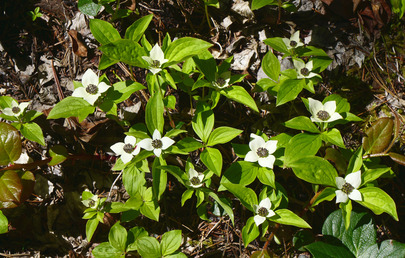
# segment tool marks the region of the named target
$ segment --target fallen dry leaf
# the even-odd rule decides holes
[[[77,55],[81,57],[87,57],[87,48],[83,42],[82,41],[80,35],[76,30],[69,30],[69,32],[68,33],[72,42],[72,44],[73,52]]]

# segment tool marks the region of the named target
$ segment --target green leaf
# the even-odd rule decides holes
[[[92,0],[79,0],[78,3],[78,9],[84,14],[91,16],[96,16],[101,9],[102,7],[102,5],[94,3]]]
[[[155,158],[152,167],[152,178],[153,176],[152,186],[154,198],[155,198],[159,201],[162,195],[166,189],[167,179],[167,175],[166,171],[159,168],[162,165],[166,165],[164,159],[160,160],[159,158]]]
[[[125,39],[130,39],[136,42],[138,42],[142,37],[142,36],[150,23],[153,17],[153,14],[148,14],[150,15],[144,16],[136,21],[130,26],[127,29],[125,33]]]
[[[122,62],[131,65],[143,68],[146,68],[147,66],[141,57],[144,56],[148,56],[143,47],[142,47],[137,43],[131,40],[127,39],[119,39],[99,47],[99,48],[106,56],[112,60]]]
[[[142,214],[151,219],[157,221],[159,221],[160,208],[157,202],[149,201],[147,201],[141,206],[140,210]]]
[[[214,124],[215,120],[213,111],[211,110],[206,110],[208,111],[197,112],[193,119],[192,124],[193,129],[203,142],[206,142],[212,131]]]
[[[70,97],[72,96],[65,98],[61,101],[55,105],[48,115],[47,119],[53,119],[73,117],[78,117],[79,121],[80,122],[84,120],[88,115],[94,112],[95,108],[88,103],[88,102],[81,98],[75,97]]]
[[[385,117],[386,118],[381,118],[375,122],[374,122],[372,126],[366,130],[366,135],[363,139],[363,147],[366,153],[374,154],[376,153],[380,153],[384,152],[391,142],[394,124],[393,120],[389,118]]]
[[[22,190],[22,183],[17,171],[8,170],[0,172],[0,202],[14,202],[19,203],[20,201],[21,194]]]
[[[220,151],[214,148],[211,148],[207,147],[200,155],[201,161],[206,165],[209,170],[213,171],[216,175],[220,177],[221,176],[222,166],[222,155]]]
[[[43,134],[42,130],[40,126],[34,122],[29,122],[31,123],[25,123],[21,125],[20,131],[23,136],[27,139],[38,143],[44,146],[45,146],[45,143]]]
[[[67,159],[68,153],[67,149],[62,145],[54,145],[56,146],[52,146],[49,151],[49,155],[52,159],[51,160],[48,164],[49,166],[53,166],[61,163]]]
[[[246,208],[253,212],[254,211],[253,206],[254,204],[258,204],[258,202],[256,194],[252,189],[245,187],[241,185],[229,183],[222,183],[223,186],[230,192],[237,197]]]
[[[245,225],[242,229],[242,238],[245,248],[247,248],[250,242],[251,242],[257,238],[260,234],[260,232],[258,226],[255,224],[254,219],[253,217],[250,217],[247,221]]]
[[[93,254],[95,258],[118,258],[122,257],[123,253],[122,251],[118,250],[112,246],[109,242],[103,242],[97,246],[92,250],[92,254]]]
[[[160,249],[160,245],[158,241],[155,238],[147,236],[148,237],[142,237],[136,240],[138,253],[143,257],[146,258],[154,258],[161,257],[162,255]]]
[[[303,247],[306,249],[316,258],[328,257],[329,258],[355,258],[355,257],[346,246],[344,246],[341,242],[337,240],[337,241],[324,242],[320,241],[315,242],[305,246]]]
[[[311,228],[311,227],[307,222],[297,215],[291,211],[287,209],[279,209],[274,211],[275,212],[277,216],[273,216],[268,218],[268,219],[277,223],[283,224],[286,225],[290,225],[303,228]]]
[[[203,147],[203,144],[195,139],[191,137],[186,137],[177,142],[176,145],[181,151],[187,152],[191,152]]]
[[[305,80],[299,79],[287,79],[280,82],[279,91],[278,89],[277,97],[276,106],[279,106],[284,104],[290,101],[295,99],[302,90],[304,89],[305,85]]]
[[[188,189],[182,194],[181,201],[181,206],[184,206],[184,204],[187,200],[191,198],[194,192],[194,189]]]
[[[285,158],[284,163],[285,161],[286,166],[290,166],[295,160],[308,156],[315,155],[318,151],[322,144],[322,141],[320,135],[316,135],[304,133],[302,133],[294,136],[285,147]]]
[[[276,56],[270,51],[268,51],[266,55],[263,57],[262,64],[262,68],[266,75],[275,81],[278,81],[280,74],[280,62]],[[272,1],[274,0],[270,0]]]
[[[363,164],[362,152],[362,148],[360,146],[353,154],[351,157],[348,165],[346,174],[347,174],[359,171],[361,168]]]
[[[132,94],[133,93],[137,91],[145,88],[142,84],[128,80],[126,81],[122,81],[118,82],[113,85],[114,90],[113,91],[109,91],[108,90],[107,95],[104,99],[104,101],[109,100],[109,99],[113,101],[117,104],[122,102],[128,99]],[[112,94],[109,93],[112,92]]]
[[[343,202],[339,204],[339,206],[342,212],[344,220],[345,227],[346,231],[349,227],[350,225],[350,220],[352,209],[352,202],[350,199],[348,202],[344,203]]]
[[[215,81],[215,76],[217,68],[215,59],[213,57],[210,51],[206,50],[205,50],[203,51],[202,51],[197,55],[192,58],[200,71],[204,74],[206,79],[210,82]]]
[[[296,160],[292,163],[290,165],[292,168],[295,175],[299,178],[310,183],[315,184],[319,184],[336,187],[335,179],[338,175],[335,169],[329,162],[322,158],[317,156],[309,156]]]
[[[283,41],[282,38],[278,37],[272,37],[274,38],[269,38],[263,41],[266,44],[270,46],[275,50],[282,53],[289,53],[289,51],[287,47]]]
[[[276,188],[275,183],[275,175],[273,170],[265,167],[259,167],[258,170],[257,177],[262,184],[270,186],[275,189]]]
[[[239,161],[232,163],[230,167],[224,172],[224,176],[222,177],[220,182],[220,186],[217,191],[221,191],[225,190],[225,186],[222,184],[226,183],[239,184],[237,185],[245,186],[250,184],[255,180],[259,170],[256,164],[251,162],[243,161]]]
[[[0,165],[8,165],[8,164],[13,162],[19,158],[21,154],[22,147],[21,146],[21,141],[20,136],[17,130],[12,126],[6,123],[0,121]]]
[[[166,50],[164,54],[165,54],[165,58],[169,60],[168,62],[163,65],[166,67],[172,64],[181,62],[188,58],[196,55],[212,46],[212,44],[200,39],[188,37],[183,37],[172,42]]]
[[[109,58],[105,55],[102,55],[100,59],[98,68],[99,70],[103,70],[111,66],[112,65],[116,64],[118,61],[113,60]]]
[[[227,98],[237,102],[245,105],[253,110],[257,112],[259,112],[258,108],[254,100],[251,96],[243,87],[239,86],[230,86],[228,87],[220,90],[220,94],[226,97]]]
[[[148,236],[148,232],[142,227],[139,227],[138,226],[131,228],[129,231],[128,229],[127,244],[127,251],[133,251],[137,250],[136,241],[139,238]]]
[[[171,254],[175,252],[181,246],[182,240],[181,230],[173,230],[163,234],[162,237],[160,245],[161,247],[161,252],[162,256],[166,256]]]
[[[332,129],[328,131],[322,132],[321,137],[325,142],[328,142],[333,144],[339,147],[344,148],[345,148],[345,146],[341,135],[339,130],[335,128]]]
[[[398,217],[396,209],[396,206],[394,201],[389,195],[379,188],[375,187],[367,187],[359,189],[359,190],[363,197],[363,201],[356,202],[363,206],[368,208],[372,210],[376,215],[380,215],[381,213],[385,212],[392,216],[396,220],[398,221]]]
[[[336,188],[330,187],[326,187],[326,188],[322,190],[320,194],[317,195],[315,200],[313,202],[311,206],[312,207],[314,207],[320,203],[324,201],[330,201],[337,195],[335,194]]]
[[[12,106],[12,104],[15,100],[15,99],[9,96],[0,96],[0,109],[9,108],[13,107]]]
[[[109,232],[108,238],[111,245],[113,247],[120,251],[124,252],[126,251],[127,233],[126,229],[122,226],[121,226],[119,221],[112,226]]]
[[[219,198],[214,192],[210,191],[209,194],[209,196],[215,200],[225,211],[227,213],[231,220],[233,225],[234,225],[234,214],[231,206],[228,205],[229,201],[228,203],[225,198]]]
[[[95,231],[96,230],[99,223],[99,219],[98,221],[97,217],[95,217],[93,218],[88,220],[86,224],[86,235],[87,241],[89,241],[90,242]]]
[[[219,144],[223,144],[228,142],[243,132],[242,130],[236,129],[231,127],[223,126],[224,127],[219,127],[214,130],[210,135],[208,139],[207,146],[213,146]]]
[[[147,126],[150,133],[150,134],[154,134],[153,133],[156,128],[161,134],[163,133],[164,121],[164,115],[163,117],[164,109],[164,104],[160,93],[159,91],[153,95],[149,100],[146,106],[145,113],[145,121]]]
[[[1,210],[0,211],[0,234],[3,234],[8,232],[8,221],[6,216],[4,215],[3,214]]]
[[[383,241],[379,248],[377,243],[372,246],[369,246],[369,248],[359,255],[358,258],[367,258],[371,257],[380,258],[392,258],[405,257],[405,244],[396,241],[394,240],[388,239]]]
[[[310,119],[310,118],[304,116],[300,116],[289,120],[283,124],[286,126],[286,127],[298,130],[302,130],[314,133],[320,133],[319,129],[318,128]]]
[[[178,181],[184,185],[185,185],[185,183],[188,179],[184,171],[183,171],[177,166],[167,165],[169,166],[161,166],[160,168],[168,172],[174,176]]]
[[[111,23],[102,20],[96,19],[91,19],[89,23],[90,29],[94,37],[101,45],[105,45],[113,42],[117,40],[121,39],[121,37],[118,31],[113,27]]]
[[[360,185],[365,185],[370,182],[372,182],[377,179],[382,175],[390,171],[392,169],[389,167],[381,167],[383,168],[369,169],[365,170],[365,172],[361,174],[362,178],[361,180],[362,184]]]
[[[268,5],[276,5],[279,3],[275,0],[253,0],[251,6],[251,11],[256,10]],[[246,244],[245,245],[246,247]]]

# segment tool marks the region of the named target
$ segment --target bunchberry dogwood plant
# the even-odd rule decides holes
[[[204,175],[203,173],[200,173],[195,170],[196,169],[190,168],[187,173],[188,179],[189,180],[185,183],[189,186],[193,188],[198,188],[202,186],[203,185]]]
[[[3,109],[2,110],[3,114],[5,114],[5,115],[18,118],[24,113],[26,109],[30,104],[30,102],[21,102],[19,105],[17,101],[13,100],[11,103],[11,107],[7,107]]]
[[[119,155],[124,164],[125,164],[132,160],[133,156],[137,155],[140,151],[140,147],[136,145],[136,138],[133,136],[126,136],[124,140],[124,142],[120,142],[116,143],[110,147],[115,153],[117,155]]]
[[[311,117],[311,121],[315,122],[324,123],[332,122],[343,118],[340,114],[336,112],[336,102],[334,101],[328,101],[324,104],[321,102],[317,100],[310,98],[308,98],[309,104],[309,109],[312,115]]]
[[[90,105],[94,105],[94,104],[104,92],[106,92],[111,86],[108,85],[104,82],[99,82],[99,77],[90,69],[88,69],[84,74],[82,79],[82,83],[83,87],[79,87],[75,89],[72,95],[73,97],[77,97],[82,98],[87,101]]]
[[[258,226],[263,223],[266,219],[275,215],[275,211],[271,210],[272,205],[270,199],[268,198],[264,198],[266,199],[261,200],[259,204],[260,205],[254,205],[255,214],[257,214],[254,216],[254,220],[257,226]]]
[[[142,59],[146,61],[148,64],[149,65],[148,68],[153,74],[157,74],[158,73],[162,70],[161,66],[169,60],[164,58],[164,53],[157,43],[155,44],[153,48],[151,50],[149,54],[149,56],[142,56]]]
[[[363,200],[360,192],[358,188],[361,184],[361,171],[357,171],[347,175],[345,178],[340,177],[336,177],[336,187],[339,189],[335,191],[336,195],[336,203],[345,203],[350,199],[356,201],[361,201]]]
[[[275,161],[275,157],[272,154],[276,151],[277,147],[277,142],[276,140],[272,140],[266,141],[261,137],[257,135],[253,134],[249,135],[253,140],[250,141],[249,144],[250,151],[246,154],[245,159],[245,161],[254,162],[258,162],[259,165],[263,167],[272,168]]]
[[[295,31],[297,32],[293,33],[289,39],[287,38],[283,38],[282,40],[289,50],[292,49],[299,47],[304,46],[300,39],[300,31]]]
[[[148,138],[141,140],[138,144],[138,146],[146,150],[151,151],[158,157],[160,157],[162,150],[165,150],[171,146],[176,142],[168,137],[161,137],[160,133],[156,128],[153,133],[152,138]]]
[[[293,61],[294,66],[297,73],[297,79],[311,78],[319,75],[313,72],[312,73],[313,67],[313,62],[312,60],[305,63],[303,60],[294,58]]]

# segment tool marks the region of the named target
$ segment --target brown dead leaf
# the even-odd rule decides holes
[[[69,30],[69,32],[68,33],[72,42],[73,52],[77,55],[81,57],[87,57],[87,48],[81,39],[81,37],[79,33],[75,30]]]

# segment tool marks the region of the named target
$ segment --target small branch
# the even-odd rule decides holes
[[[267,250],[268,246],[273,238],[275,234],[275,230],[276,232],[280,226],[281,225],[277,223],[274,228],[267,240],[264,246],[263,245],[263,250]]]

